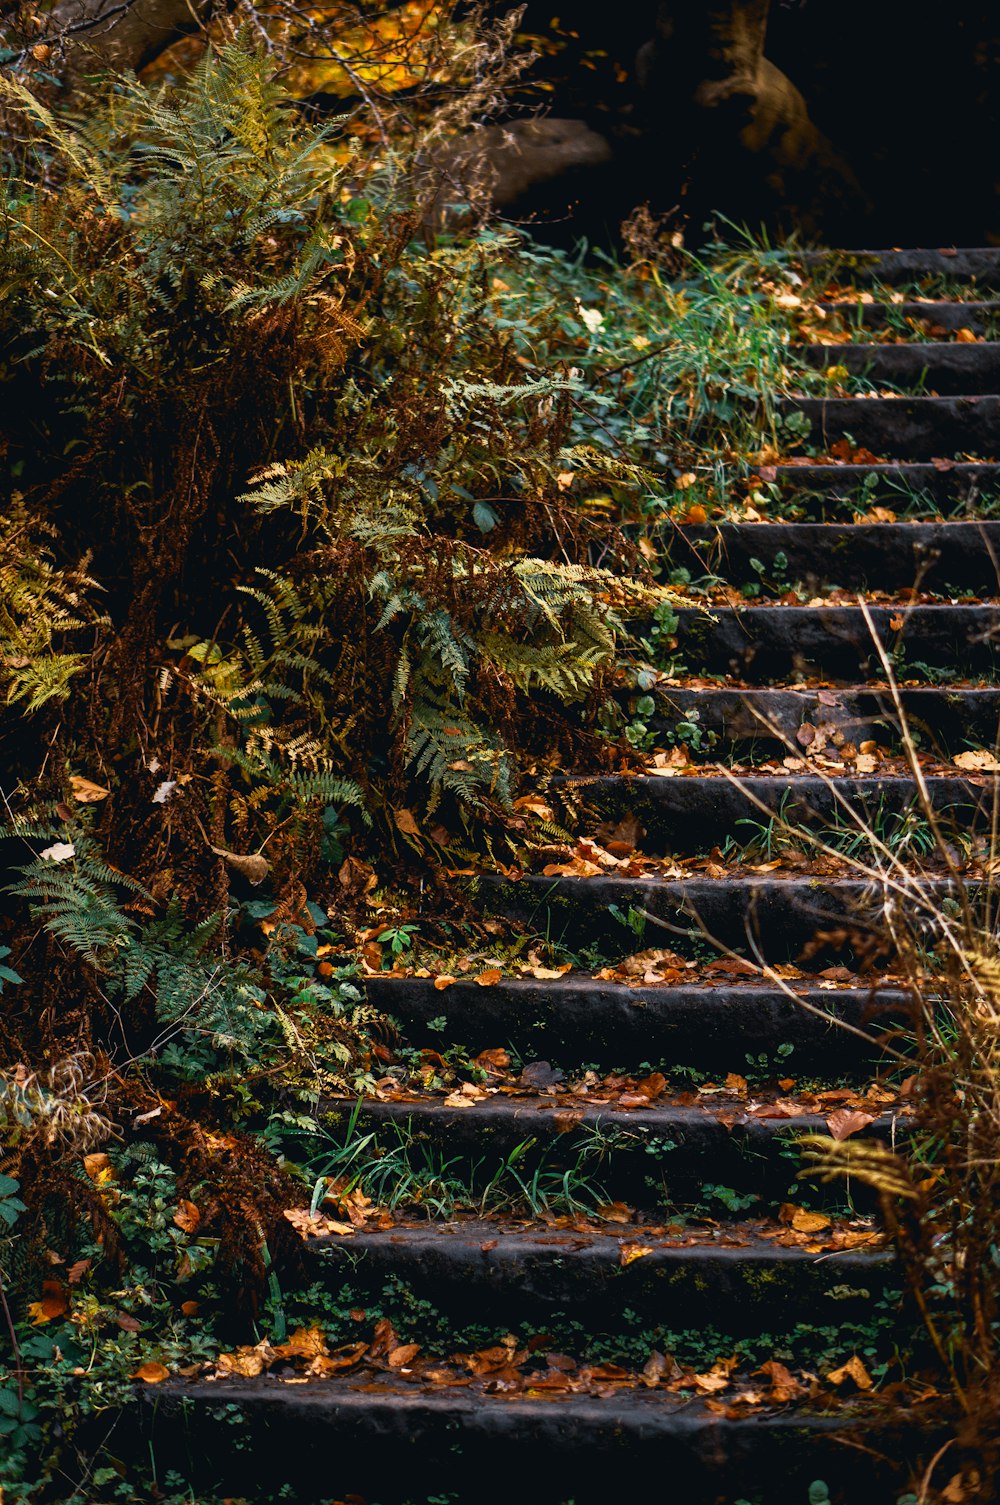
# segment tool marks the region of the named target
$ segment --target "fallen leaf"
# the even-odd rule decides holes
[[[788,1203],[782,1205],[779,1211],[779,1220],[792,1228],[796,1232],[808,1234],[816,1233],[831,1226],[830,1218],[821,1213],[811,1211]]]
[[[394,821],[398,830],[405,835],[420,836],[420,829],[415,817],[408,808],[394,809]]]
[[[784,1365],[775,1360],[770,1360],[761,1365],[757,1372],[763,1374],[769,1378],[771,1385],[770,1399],[779,1403],[796,1399],[804,1393],[806,1388]]]
[[[40,1300],[29,1304],[27,1310],[34,1325],[41,1325],[64,1316],[68,1310],[69,1303],[66,1292],[58,1281],[42,1281],[42,1296]]]
[[[93,803],[101,801],[109,796],[110,790],[78,775],[72,775],[69,781],[74,799],[81,803]]]
[[[227,865],[247,879],[250,884],[256,886],[263,882],[270,872],[270,862],[261,854],[240,854],[212,845],[211,850],[215,855],[223,859]]]
[[[324,1235],[349,1236],[354,1234],[353,1224],[332,1219],[321,1213],[310,1213],[308,1209],[300,1208],[284,1209],[283,1215],[292,1225],[303,1239]]]
[[[447,974],[441,974],[434,978],[434,988],[439,991],[446,989],[455,983],[456,979],[453,975]]]
[[[159,1383],[169,1378],[170,1369],[158,1362],[147,1361],[140,1365],[130,1378],[142,1380],[144,1383],[151,1384]]]
[[[231,1353],[220,1354],[216,1361],[217,1372],[222,1376],[234,1375],[243,1378],[254,1378],[260,1375],[266,1367],[266,1360],[264,1354],[253,1348],[243,1348]],[[142,1366],[158,1368],[163,1366]]]
[[[993,772],[1000,771],[1000,763],[994,754],[984,749],[967,751],[956,754],[951,761],[960,768],[972,771],[986,771]]]
[[[829,1374],[827,1378],[830,1383],[838,1387],[850,1379],[858,1389],[867,1391],[872,1388],[873,1382],[862,1361],[857,1355],[853,1355],[846,1364]]]
[[[75,856],[75,848],[74,843],[56,842],[40,852],[41,860],[57,863],[69,860]]]
[[[476,1065],[489,1073],[501,1074],[507,1071],[511,1064],[511,1058],[506,1049],[499,1047],[481,1051],[476,1058]]]
[[[620,1266],[626,1267],[636,1261],[654,1253],[654,1248],[649,1245],[637,1242],[622,1242],[620,1246]]]
[[[85,1172],[90,1179],[102,1183],[113,1178],[114,1172],[109,1156],[104,1152],[93,1152],[83,1157],[83,1164]]]
[[[370,865],[352,856],[348,856],[342,864],[338,872],[338,880],[341,886],[350,892],[369,893],[377,884],[377,875]]]
[[[597,1208],[598,1215],[604,1220],[620,1224],[627,1224],[632,1222],[635,1216],[634,1208],[620,1201],[616,1201],[608,1204],[603,1204]]]
[[[179,1204],[178,1209],[173,1218],[173,1224],[183,1231],[189,1234],[195,1233],[201,1222],[201,1214],[196,1205],[191,1201],[183,1200]]]
[[[420,1351],[420,1344],[411,1343],[394,1348],[387,1356],[387,1363],[390,1369],[399,1369],[408,1365]]]
[[[875,1121],[875,1116],[859,1110],[843,1108],[836,1110],[826,1118],[826,1123],[831,1135],[836,1141],[842,1141],[862,1130]]]
[[[285,1343],[275,1347],[274,1351],[277,1356],[285,1358],[300,1357],[310,1359],[326,1354],[327,1348],[325,1332],[320,1326],[314,1326],[295,1329]]]
[[[503,974],[500,969],[492,968],[494,969],[488,969],[477,975],[474,980],[478,986],[485,987],[495,986],[502,980]]]

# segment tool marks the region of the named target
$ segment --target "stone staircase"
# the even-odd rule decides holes
[[[680,605],[671,651],[683,668],[658,675],[652,731],[693,721],[710,750],[680,777],[568,774],[544,794],[579,811],[584,837],[626,818],[641,835],[628,861],[591,874],[487,872],[467,880],[482,913],[609,964],[496,981],[370,978],[367,996],[430,1054],[459,1041],[470,1058],[504,1047],[529,1067],[470,1093],[404,1091],[329,1106],[331,1135],[363,1142],[367,1159],[405,1149],[484,1196],[502,1170],[535,1192],[534,1210],[363,1219],[304,1245],[317,1320],[329,1330],[322,1362],[157,1386],[143,1422],[157,1453],[204,1488],[255,1499],[282,1486],[298,1501],[602,1502],[631,1495],[703,1505],[895,1502],[908,1486],[907,1463],[931,1455],[943,1436],[919,1405],[882,1406],[878,1384],[910,1330],[897,1308],[898,1275],[863,1194],[821,1190],[798,1178],[797,1134],[825,1131],[838,1105],[866,1109],[861,1133],[900,1141],[909,1111],[899,1080],[860,1035],[906,1020],[906,992],[864,949],[865,884],[855,872],[749,861],[730,842],[772,813],[821,833],[848,807],[898,827],[914,804],[913,783],[898,759],[900,728],[871,629],[893,657],[907,719],[941,767],[927,776],[932,800],[960,830],[990,829],[995,780],[947,764],[957,751],[995,745],[1000,705],[996,666],[1000,400],[999,251],[856,253],[842,262],[829,324],[879,334],[890,320],[921,321],[908,342],[811,345],[808,358],[900,389],[899,395],[794,401],[821,452],[841,440],[866,463],[774,463],[759,478],[795,520],[663,529],[671,568],[739,583],[759,577],[808,582],[812,598]],[[786,969],[783,988],[719,960],[714,944]],[[616,964],[642,948],[676,953],[656,961],[629,977]],[[939,277],[966,283],[962,302],[933,296]],[[572,1208],[588,1176],[601,1188],[593,1207]],[[878,747],[862,768],[841,750]],[[734,784],[719,766],[757,764]],[[839,951],[815,938],[847,928]]]

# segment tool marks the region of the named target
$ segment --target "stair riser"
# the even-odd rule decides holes
[[[760,1199],[743,1216],[774,1215],[779,1204],[793,1196],[799,1159],[793,1144],[802,1133],[827,1132],[824,1118],[803,1115],[793,1118],[740,1117],[739,1103],[734,1099],[728,1123],[702,1108],[654,1108],[633,1111],[588,1106],[579,1122],[567,1122],[564,1115],[573,1110],[573,1098],[552,1098],[555,1108],[540,1108],[535,1101],[487,1100],[466,1109],[447,1108],[441,1101],[408,1103],[365,1101],[358,1111],[353,1103],[330,1100],[323,1105],[329,1131],[335,1140],[347,1131],[355,1113],[354,1133],[375,1133],[384,1151],[397,1149],[401,1132],[419,1166],[423,1149],[434,1151],[450,1163],[450,1171],[482,1193],[515,1150],[518,1174],[529,1181],[538,1167],[561,1172],[582,1166],[580,1184],[639,1209],[666,1213],[703,1202],[705,1185],[722,1186]],[[593,1130],[614,1141],[610,1153],[582,1155],[593,1148]],[[844,1206],[838,1190],[815,1190],[812,1195],[830,1206]],[[890,1135],[889,1119],[878,1119],[864,1134],[885,1139]],[[854,1205],[872,1205],[873,1200],[856,1187]],[[721,1203],[714,1215],[722,1222],[730,1215]]]
[[[763,1332],[788,1332],[797,1322],[819,1327],[853,1327],[870,1321],[874,1303],[896,1297],[900,1279],[890,1257],[847,1252],[820,1259],[797,1250],[656,1249],[623,1267],[619,1239],[605,1238],[586,1245],[586,1236],[552,1233],[524,1250],[517,1240],[497,1240],[488,1224],[471,1240],[461,1231],[422,1240],[385,1234],[315,1244],[309,1248],[310,1276],[335,1292],[349,1286],[352,1300],[361,1309],[391,1305],[391,1281],[398,1281],[459,1332],[482,1326],[506,1333],[512,1319],[540,1331],[555,1331],[563,1347],[574,1323],[582,1325],[589,1340],[603,1344],[616,1337],[635,1340],[638,1323],[665,1336],[708,1328],[743,1341]],[[642,1240],[642,1229],[621,1228],[621,1242]]]
[[[878,1051],[826,1018],[819,1018],[786,995],[767,987],[631,986],[584,979],[546,984],[525,980],[505,980],[488,990],[464,981],[438,991],[428,979],[408,979],[404,982],[369,978],[366,984],[368,1001],[400,1021],[406,1037],[418,1046],[440,1049],[443,1037],[463,1044],[471,1054],[499,1046],[514,1046],[523,1059],[546,1059],[570,1069],[584,1062],[628,1070],[645,1061],[666,1069],[686,1066],[709,1072],[746,1071],[746,1055],[772,1057],[778,1044],[794,1046],[786,1065],[792,1074],[819,1073],[832,1079],[864,1073]],[[907,1019],[906,995],[895,991],[841,991],[809,991],[806,1002],[875,1036]],[[443,1015],[447,1023],[443,1033],[429,1027]]]
[[[877,456],[923,461],[966,453],[990,459],[997,449],[1000,438],[1000,396],[970,397],[902,397],[886,399],[795,399],[783,404],[783,410],[802,413],[812,422],[808,442],[824,448],[847,435]]]
[[[802,262],[813,275],[824,275],[841,284],[848,282],[859,287],[881,284],[889,286],[914,285],[928,278],[943,278],[955,283],[965,282],[983,287],[1000,287],[1000,251],[993,246],[964,248],[909,248],[897,250],[876,247],[851,250],[819,250],[802,252]]]
[[[975,595],[996,595],[1000,589],[1000,523],[835,524],[776,524],[722,524],[715,528],[662,529],[657,539],[667,571],[685,567],[695,581],[705,574],[716,574],[737,588],[760,581],[759,563],[770,589],[782,589],[797,582],[810,582],[813,588],[828,584],[855,590],[895,590],[916,587],[924,590]]]
[[[956,331],[965,327],[978,335],[995,338],[1000,325],[1000,300],[976,299],[965,302],[908,300],[898,304],[868,303],[846,300],[823,303],[819,305],[831,318],[831,327],[835,328],[841,323],[860,330],[891,328],[898,331],[902,338],[923,342],[934,328]]]
[[[477,880],[479,901],[485,910],[521,923],[527,933],[545,936],[570,948],[597,947],[606,957],[632,954],[640,945],[683,948],[706,931],[713,939],[746,955],[750,934],[771,962],[795,961],[817,931],[840,927],[853,912],[861,928],[864,914],[873,914],[872,900],[862,883],[849,880],[774,879],[746,873],[730,880],[658,880],[529,876],[516,881],[486,874]],[[626,915],[631,908],[642,910],[664,924],[647,923],[642,941],[608,910],[611,905]],[[925,887],[947,893],[947,885],[928,881]]]
[[[872,632],[859,608],[848,606],[811,607],[756,606],[743,611],[715,607],[711,616],[692,607],[678,608],[675,655],[690,673],[724,673],[754,684],[802,676],[827,680],[884,677]],[[994,637],[1000,627],[1000,610],[992,606],[938,606],[889,609],[881,606],[869,610],[875,636],[890,653],[905,647],[905,659],[898,672],[900,678],[910,677],[905,665],[924,663],[933,669],[953,672],[956,677],[988,677],[995,672],[1000,656]]]
[[[659,732],[671,732],[679,721],[689,721],[724,741],[731,752],[762,751],[797,754],[803,751],[795,735],[806,722],[828,735],[837,730],[857,745],[869,739],[890,747],[900,740],[902,723],[892,697],[886,692],[845,689],[837,692],[836,703],[828,704],[818,698],[817,692],[776,689],[727,690],[670,688],[657,694],[658,710],[647,723]],[[967,745],[994,748],[1000,731],[1000,689],[959,690],[906,688],[899,692],[906,725],[920,737],[920,747],[945,753],[962,751]],[[626,708],[635,708],[636,694],[626,702]]]
[[[909,1481],[908,1463],[932,1453],[941,1440],[930,1428],[851,1418],[849,1408],[809,1419],[781,1412],[723,1421],[695,1400],[679,1406],[657,1395],[554,1402],[511,1400],[460,1391],[360,1392],[321,1382],[290,1388],[260,1380],[220,1382],[210,1387],[170,1385],[145,1398],[138,1424],[115,1435],[118,1448],[167,1459],[202,1493],[211,1490],[229,1497],[287,1488],[295,1505],[357,1494],[380,1505],[426,1505],[429,1490],[457,1493],[457,1505],[509,1505],[513,1481],[524,1500],[548,1504],[603,1505],[620,1496],[622,1479],[665,1478],[685,1505],[712,1505],[746,1496],[761,1505],[804,1505],[811,1482],[822,1477],[836,1505],[887,1505]],[[859,1446],[844,1446],[845,1431]]]
[[[838,366],[879,386],[893,386],[905,391],[921,390],[949,396],[1000,391],[1000,342],[986,342],[981,344],[963,343],[862,345],[858,343],[798,347],[799,358],[821,369]]]
[[[981,506],[984,501],[1000,496],[1000,465],[956,462],[948,468],[940,468],[929,462],[887,462],[867,465],[827,464],[782,465],[764,468],[764,484],[776,484],[786,501],[793,499],[808,515],[822,519],[832,510],[867,510],[877,504],[903,514],[915,496],[947,516]]]
[[[559,780],[554,790],[572,792],[587,811],[608,823],[633,814],[646,832],[639,842],[640,851],[658,855],[696,855],[730,838],[743,845],[758,833],[740,821],[766,825],[770,815],[779,816],[785,825],[836,843],[846,829],[852,839],[859,832],[852,822],[852,814],[874,831],[891,835],[908,813],[923,822],[922,809],[914,781],[907,778],[838,778],[834,786],[817,777],[742,777],[737,785],[722,777],[639,778],[623,776]],[[980,788],[960,778],[931,777],[926,780],[932,807],[941,812],[943,825],[989,832],[996,798],[995,779]],[[598,820],[591,818],[582,826],[591,835]]]

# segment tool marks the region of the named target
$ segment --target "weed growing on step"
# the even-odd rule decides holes
[[[331,1180],[347,1192],[357,1189],[387,1210],[412,1212],[443,1219],[460,1212],[481,1214],[514,1213],[531,1217],[595,1213],[612,1199],[601,1179],[618,1143],[619,1132],[596,1127],[578,1129],[569,1148],[538,1148],[535,1138],[526,1138],[501,1158],[471,1164],[459,1157],[450,1157],[426,1140],[412,1125],[389,1124],[382,1132],[359,1130],[359,1109],[355,1109],[338,1144],[330,1131],[310,1141],[311,1157],[303,1169],[321,1191]]]

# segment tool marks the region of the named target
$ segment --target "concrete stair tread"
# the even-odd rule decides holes
[[[725,1400],[698,1397],[695,1385],[685,1394],[605,1381],[593,1393],[515,1392],[482,1380],[459,1386],[426,1384],[383,1373],[360,1382],[349,1377],[286,1382],[274,1377],[197,1383],[169,1382],[143,1398],[157,1417],[157,1437],[172,1440],[185,1451],[210,1427],[216,1446],[198,1455],[197,1479],[225,1480],[227,1494],[307,1479],[303,1499],[316,1500],[328,1492],[334,1464],[338,1497],[364,1489],[364,1498],[414,1503],[427,1497],[427,1485],[488,1505],[509,1501],[514,1480],[525,1499],[602,1505],[620,1489],[622,1477],[664,1475],[682,1481],[685,1505],[715,1505],[721,1488],[732,1499],[749,1491],[761,1505],[788,1505],[821,1476],[837,1498],[881,1504],[906,1483],[905,1469],[893,1461],[919,1445],[931,1452],[945,1434],[932,1409],[918,1406],[891,1417],[875,1397],[832,1398],[824,1405],[726,1405]],[[221,1434],[214,1413],[235,1405],[247,1416],[256,1445],[252,1451]]]

